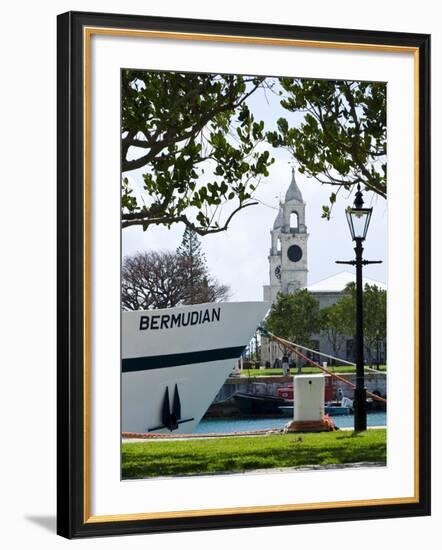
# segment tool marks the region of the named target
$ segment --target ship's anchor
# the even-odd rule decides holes
[[[152,428],[147,429],[149,432],[165,428],[169,429],[171,431],[178,429],[179,425],[194,420],[194,417],[181,419],[181,404],[177,385],[175,385],[172,409],[170,409],[169,390],[167,386],[166,387],[162,405],[161,417],[163,424]]]

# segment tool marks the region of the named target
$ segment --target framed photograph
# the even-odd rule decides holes
[[[429,35],[108,14],[70,12],[58,16],[58,533],[66,538],[430,515],[430,39]]]

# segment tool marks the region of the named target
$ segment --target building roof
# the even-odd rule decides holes
[[[344,271],[324,279],[308,286],[307,290],[314,293],[317,292],[342,292],[348,283],[355,282],[355,273]],[[367,283],[371,285],[375,285],[384,290],[387,288],[385,283],[364,277],[363,280],[364,285]]]
[[[301,192],[296,182],[295,177],[295,171],[292,167],[292,179],[289,187],[286,193],[285,197],[285,201],[287,202],[293,200],[300,201],[298,202],[303,202],[303,200]]]

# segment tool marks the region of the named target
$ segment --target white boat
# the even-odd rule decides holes
[[[122,312],[122,433],[191,433],[206,412],[224,382],[229,375],[269,309],[270,304],[265,302],[228,302],[202,304],[158,310]]]

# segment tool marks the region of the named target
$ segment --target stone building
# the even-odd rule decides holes
[[[305,204],[300,190],[296,182],[294,170],[292,170],[292,180],[286,193],[284,202],[280,202],[278,214],[271,231],[271,245],[269,253],[270,284],[264,286],[264,301],[274,302],[278,292],[289,293],[307,286],[307,277],[308,273],[307,258],[308,235],[305,217]]]

